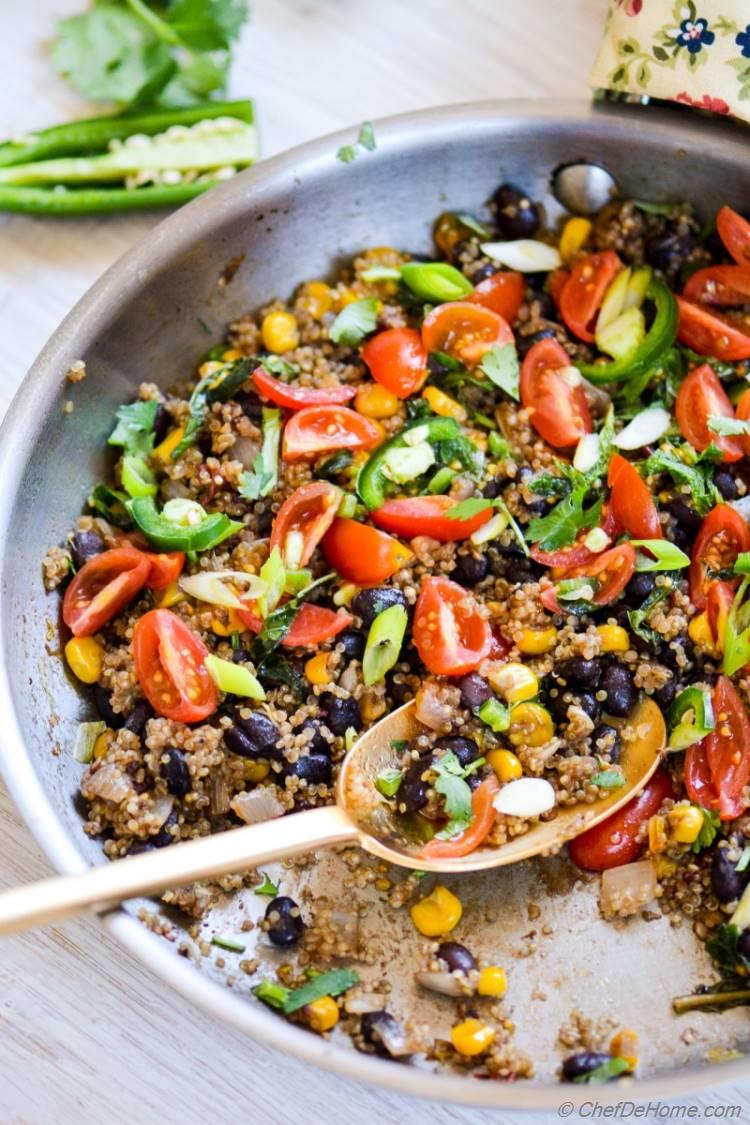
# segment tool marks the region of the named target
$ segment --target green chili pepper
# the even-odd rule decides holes
[[[668,749],[676,751],[682,750],[701,740],[715,728],[715,721],[710,691],[692,686],[683,690],[672,703],[667,713],[667,723],[669,731]]]
[[[130,500],[126,505],[136,524],[154,546],[163,551],[199,552],[213,548],[244,528],[242,523],[231,520],[223,513],[205,513],[193,523],[170,520],[165,514],[157,511],[153,497],[145,496]],[[203,511],[197,503],[192,511],[199,515],[198,509]]]
[[[479,718],[488,725],[493,732],[501,732],[508,729],[510,721],[510,709],[494,697],[485,701],[476,712]]]
[[[174,185],[149,185],[133,190],[122,187],[107,187],[87,189],[73,189],[25,187],[0,185],[0,211],[54,216],[96,214],[135,210],[178,207],[190,201],[216,184],[214,180],[201,183],[185,183]]]
[[[126,454],[123,458],[121,472],[123,486],[130,497],[135,498],[156,495],[158,488],[156,476],[142,457]]]
[[[358,494],[368,509],[376,509],[382,506],[386,499],[386,489],[389,482],[387,471],[389,456],[394,450],[405,449],[415,444],[415,439],[419,439],[419,431],[424,431],[424,440],[432,446],[442,441],[449,441],[461,435],[460,427],[454,419],[437,416],[417,420],[403,429],[379,447],[364,465],[358,477],[357,486]]]
[[[659,360],[673,344],[676,337],[678,318],[677,304],[669,288],[660,279],[652,278],[644,296],[654,302],[656,311],[654,320],[644,340],[629,354],[605,364],[577,363],[577,368],[584,377],[594,384],[604,384],[637,378],[657,364]]]
[[[406,630],[408,620],[406,611],[403,606],[397,604],[389,607],[377,615],[373,621],[368,634],[362,665],[364,683],[368,686],[381,681],[385,675],[395,664],[398,659]]]

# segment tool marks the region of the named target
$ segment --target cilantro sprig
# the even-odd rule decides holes
[[[462,766],[454,752],[449,750],[434,762],[433,769],[436,775],[433,785],[434,789],[443,797],[444,809],[449,819],[447,824],[436,836],[441,839],[449,839],[465,831],[472,822],[472,793],[466,778],[484,763],[484,758],[475,759],[467,767]]]

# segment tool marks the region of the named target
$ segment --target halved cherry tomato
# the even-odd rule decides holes
[[[718,812],[721,820],[734,820],[748,807],[743,793],[750,778],[750,720],[735,688],[727,677],[720,675],[713,692],[713,708],[716,721],[716,728],[701,741],[688,748],[685,761],[685,785],[691,801]]]
[[[718,234],[731,257],[741,266],[750,266],[750,223],[735,211],[726,205],[718,211],[716,218],[716,226]]]
[[[709,583],[712,579],[708,572],[721,570],[733,566],[738,554],[750,550],[750,530],[742,517],[728,504],[720,504],[713,508],[703,521],[699,530],[692,550],[689,576],[690,600],[699,611],[705,608]]]
[[[607,290],[614,277],[622,268],[622,263],[614,251],[608,250],[586,256],[575,263],[559,297],[559,311],[567,327],[580,339],[590,343],[595,341],[594,330],[597,316]]]
[[[421,856],[430,859],[446,859],[462,857],[477,849],[489,833],[495,823],[496,815],[492,800],[499,789],[499,784],[495,775],[490,775],[477,786],[472,795],[472,819],[468,828],[458,836],[451,840],[432,839],[421,851]]]
[[[465,519],[454,519],[445,514],[457,505],[451,496],[435,495],[390,500],[369,514],[376,526],[408,540],[418,536],[427,536],[441,542],[465,540],[494,515],[491,506]]]
[[[333,522],[342,497],[342,490],[324,480],[300,486],[281,506],[273,521],[269,546],[271,551],[278,546],[285,565],[291,569],[303,568],[310,559],[315,549]]]
[[[706,598],[706,613],[710,630],[715,644],[719,650],[723,651],[725,640],[727,623],[734,597],[734,587],[729,583],[722,580],[714,580],[709,583]]]
[[[104,551],[88,561],[75,575],[65,593],[62,610],[63,620],[75,636],[91,636],[122,610],[148,582],[151,567],[150,556],[129,546]]]
[[[182,571],[185,561],[185,554],[181,552],[171,552],[167,553],[148,553],[146,556],[150,564],[150,570],[148,579],[146,583],[147,588],[154,590],[160,590],[164,589],[177,580]]]
[[[382,440],[383,432],[373,421],[348,408],[339,406],[305,407],[293,414],[283,430],[282,455],[284,460],[293,461],[313,458],[322,453],[331,452],[342,449],[369,449]]]
[[[321,544],[325,557],[344,579],[362,586],[375,585],[386,580],[408,563],[414,553],[393,537],[371,526],[352,519],[338,518],[333,521]]]
[[[414,614],[413,640],[421,659],[429,671],[438,675],[457,676],[473,671],[489,654],[492,644],[491,629],[476,600],[461,586],[444,577],[428,577],[423,579]]]
[[[526,282],[523,274],[513,271],[499,271],[478,284],[467,298],[469,302],[479,304],[497,314],[510,324],[515,320],[526,293]]]
[[[375,380],[400,398],[407,398],[418,390],[427,375],[427,353],[418,330],[410,328],[395,328],[382,331],[370,338],[361,349],[361,355]]]
[[[328,608],[308,603],[303,603],[281,643],[283,647],[290,648],[315,646],[337,635],[352,623],[353,617],[347,613],[336,612]],[[260,632],[263,624],[262,618],[249,606],[241,610],[236,610],[238,616],[250,631],[256,634]]]
[[[708,422],[710,416],[734,418],[735,412],[716,374],[708,364],[703,364],[690,372],[680,386],[675,403],[675,415],[682,436],[700,452],[713,443],[723,452],[723,461],[732,462],[740,459],[742,455],[742,446],[738,437],[727,435],[720,435],[709,429]]]
[[[544,609],[553,614],[562,614],[564,611],[558,600],[556,588],[552,585],[542,590],[539,597],[540,602]]]
[[[750,390],[743,393],[736,406],[736,417],[742,421],[746,421],[750,419]],[[744,435],[739,438],[745,456],[750,456],[750,435]]]
[[[556,269],[549,275],[547,283],[550,295],[556,306],[559,310],[560,298],[562,291],[570,276],[570,271],[563,269]]]
[[[425,318],[422,325],[422,341],[427,352],[442,352],[457,358],[470,367],[476,366],[488,350],[494,345],[502,346],[513,342],[513,332],[504,318],[486,307],[468,301],[447,302],[434,308]]]
[[[308,387],[287,384],[267,373],[262,367],[257,367],[252,375],[252,381],[261,395],[276,404],[287,409],[296,410],[311,406],[343,404],[351,400],[356,394],[356,388],[347,386],[315,387]]]
[[[568,547],[561,548],[555,551],[545,552],[533,546],[530,550],[530,556],[534,561],[550,567],[567,569],[585,564],[596,557],[597,552],[591,551],[585,544],[585,539],[591,532],[585,531],[577,542]],[[615,539],[622,529],[615,517],[610,506],[605,503],[602,512],[600,527],[611,541]]]
[[[657,509],[649,489],[633,465],[616,452],[611,458],[608,471],[608,484],[611,490],[610,503],[615,521],[634,538],[643,539],[657,539],[663,537]]]
[[[701,305],[693,303],[680,296],[675,296],[679,310],[679,323],[677,336],[679,341],[701,354],[727,361],[733,361],[750,358],[750,325],[745,316],[744,325],[732,323],[727,317],[711,311]]]
[[[178,722],[193,723],[202,721],[215,711],[218,703],[217,689],[204,664],[208,651],[200,638],[175,614],[166,608],[148,611],[137,623],[133,635],[133,651],[136,671],[140,685],[148,701],[158,714]]]
[[[647,847],[647,839],[642,830],[649,818],[656,814],[664,801],[675,796],[671,775],[665,768],[659,767],[641,791],[631,800],[605,820],[584,832],[570,842],[569,853],[572,860],[580,868],[591,871],[602,871],[635,861]]]
[[[567,448],[576,444],[582,436],[592,430],[591,418],[580,375],[571,367],[570,357],[554,338],[545,338],[532,346],[523,361],[520,380],[520,393],[523,406],[531,411],[531,423],[543,439],[556,448]]]
[[[689,301],[705,305],[732,306],[750,303],[750,268],[736,265],[718,265],[699,270],[691,275],[684,287],[682,296]]]
[[[563,578],[568,579],[578,577],[594,578],[600,586],[592,600],[598,606],[606,605],[613,601],[622,591],[632,576],[635,566],[635,551],[630,542],[626,541],[601,553],[593,560],[565,572]]]

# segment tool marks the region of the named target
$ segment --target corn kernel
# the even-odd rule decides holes
[[[226,609],[220,613],[215,613],[211,621],[210,629],[216,636],[229,637],[234,633],[240,633],[246,631],[247,627],[234,609]]]
[[[361,294],[359,294],[350,288],[346,287],[338,291],[336,295],[337,304],[339,308],[343,308],[357,300],[361,299]]]
[[[399,399],[394,393],[377,383],[364,385],[356,396],[354,402],[355,409],[361,414],[372,419],[380,419],[392,417],[399,410]]]
[[[304,1006],[310,1028],[319,1033],[331,1030],[337,1023],[339,1019],[339,1009],[335,1000],[330,996],[324,996]]]
[[[462,915],[462,906],[460,901],[452,892],[442,885],[437,885],[430,894],[410,907],[411,918],[416,929],[426,937],[436,937],[449,932],[453,930],[460,920]]]
[[[243,354],[238,348],[230,348],[222,353],[222,362],[235,362],[243,358]]]
[[[209,360],[201,364],[198,369],[198,373],[201,378],[203,378],[221,371],[223,367],[223,361]]]
[[[329,287],[324,281],[312,281],[305,284],[300,292],[299,303],[313,318],[319,319],[332,309],[333,302],[333,296]]]
[[[488,966],[481,969],[477,986],[477,991],[479,995],[488,997],[501,998],[504,994],[507,988],[507,976],[505,971],[502,967],[496,966]]]
[[[667,821],[669,825],[671,838],[674,842],[688,844],[694,843],[703,828],[704,818],[702,811],[694,805],[680,804],[672,808],[667,815]]]
[[[649,849],[653,854],[657,854],[665,849],[668,842],[666,828],[666,818],[660,815],[654,815],[649,818],[648,825],[648,841]]]
[[[458,1053],[465,1056],[472,1057],[483,1053],[490,1047],[495,1038],[496,1032],[477,1018],[469,1018],[451,1029],[451,1042]]]
[[[554,736],[554,726],[550,714],[542,705],[532,702],[523,702],[512,709],[508,734],[511,744],[517,747],[525,746],[538,747],[548,742]]]
[[[623,1028],[612,1037],[609,1047],[612,1056],[621,1058],[634,1070],[638,1063],[638,1033],[632,1028]]]
[[[630,647],[630,638],[626,629],[619,625],[606,624],[597,626],[597,630],[601,643],[601,651],[606,653],[613,652],[626,652]]]
[[[185,431],[184,427],[180,426],[172,429],[158,446],[156,446],[153,452],[153,456],[162,463],[166,464],[170,461],[172,453],[182,439]]]
[[[297,347],[299,342],[299,335],[296,317],[289,312],[278,310],[269,313],[264,317],[261,327],[261,334],[264,346],[269,352],[276,354],[283,354]]]
[[[569,264],[585,244],[588,239],[592,229],[592,223],[588,219],[580,217],[573,217],[566,222],[561,235],[559,247],[560,256],[565,264]]]
[[[169,608],[177,604],[183,600],[185,596],[178,585],[177,581],[173,581],[161,592],[161,596],[157,603],[159,608]]]
[[[112,737],[112,730],[106,730],[99,735],[94,742],[93,753],[93,758],[98,760],[104,758],[108,752]]]
[[[243,759],[242,767],[243,771],[243,776],[245,780],[256,784],[261,782],[266,779],[270,772],[270,766],[269,762],[263,760],[247,759]]]
[[[522,653],[529,655],[539,655],[547,653],[554,647],[557,637],[557,631],[553,626],[541,629],[523,629],[516,641],[517,646]]]
[[[691,639],[696,645],[710,653],[715,653],[717,652],[712,632],[708,620],[706,612],[702,612],[691,619],[688,626],[688,633]]]
[[[538,694],[539,686],[538,679],[531,669],[518,662],[511,662],[492,669],[488,675],[489,682],[494,690],[503,696],[510,703],[517,703],[532,699]]]
[[[81,682],[92,684],[98,681],[103,666],[104,650],[100,643],[92,636],[86,637],[74,637],[65,644],[65,656],[68,664],[72,671]]]
[[[305,676],[311,684],[318,685],[326,684],[330,682],[330,675],[328,669],[329,653],[325,652],[320,652],[306,662],[305,667]]]
[[[338,606],[348,606],[359,591],[359,587],[351,583],[345,583],[339,588],[333,596],[334,603]]]
[[[452,418],[461,423],[466,422],[468,415],[466,409],[456,400],[435,386],[427,386],[422,393],[422,396],[429,404],[435,414]]]
[[[486,753],[486,759],[500,781],[505,782],[518,779],[523,775],[523,768],[519,759],[513,752],[506,749],[495,749]]]

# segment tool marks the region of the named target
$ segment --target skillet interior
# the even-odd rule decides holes
[[[41,589],[40,561],[47,548],[63,538],[91,488],[106,472],[104,445],[115,410],[144,378],[166,385],[196,362],[234,316],[288,291],[302,279],[326,275],[336,261],[374,243],[428,251],[432,220],[446,206],[477,212],[500,181],[516,181],[556,215],[547,187],[550,170],[561,163],[582,158],[606,164],[629,195],[657,200],[690,198],[706,217],[724,202],[747,210],[750,187],[745,134],[726,123],[705,123],[681,112],[591,107],[579,103],[504,102],[435,110],[376,123],[377,151],[344,166],[334,156],[349,134],[325,138],[253,169],[169,218],[109,271],[67,318],[35,363],[4,424],[0,438],[0,544],[2,551],[0,698],[4,726],[0,757],[7,783],[32,830],[56,867],[69,872],[101,859],[99,845],[83,836],[74,796],[81,770],[70,754],[77,722],[89,715],[57,659],[56,600]],[[672,930],[667,921],[613,926],[598,922],[593,887],[570,889],[559,861],[463,879],[461,897],[494,910],[498,918],[462,935],[475,952],[496,952],[509,971],[508,1012],[519,1027],[519,1041],[537,1059],[538,1084],[490,1084],[398,1066],[356,1054],[343,1038],[331,1044],[287,1024],[242,994],[254,983],[247,977],[231,992],[211,960],[199,972],[175,954],[175,946],[147,933],[132,916],[138,903],[109,915],[108,925],[150,965],[193,999],[259,1038],[333,1069],[407,1091],[448,1100],[530,1108],[558,1105],[563,1095],[555,1079],[557,1029],[576,1003],[592,1016],[610,1013],[642,1032],[645,1080],[631,1092],[664,1096],[749,1073],[743,1059],[706,1070],[707,1051],[748,1044],[747,1015],[741,1010],[720,1017],[703,1014],[676,1021],[669,1014],[670,997],[712,977],[689,927]],[[415,1001],[406,944],[397,935],[379,940],[377,960],[402,966],[394,980],[394,1010],[410,1011]],[[344,871],[340,860],[330,857],[298,878],[329,895]],[[538,938],[544,957],[518,957],[525,935],[547,923],[554,933]],[[73,387],[63,376],[74,359],[86,359],[90,376]],[[211,921],[221,934],[231,927],[238,904],[231,903]],[[418,1013],[442,1026],[447,1010],[428,1002]],[[375,934],[383,931],[374,902],[364,925]],[[620,1100],[622,1087],[598,1089],[599,1100]],[[537,900],[543,916],[531,924],[526,905]],[[691,1026],[700,1038],[690,1047],[679,1038]],[[585,1088],[566,1087],[572,1101],[586,1099]],[[246,906],[258,914],[262,899]],[[214,331],[208,338],[198,317]]]

